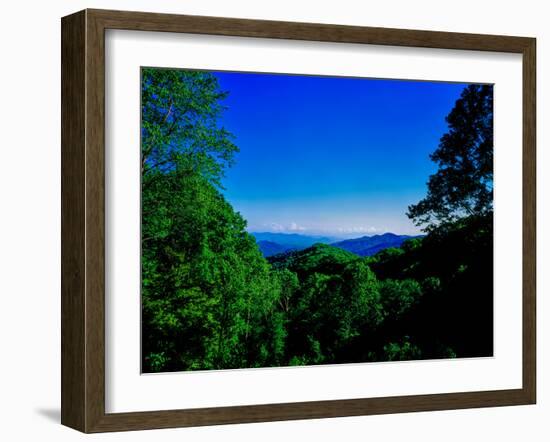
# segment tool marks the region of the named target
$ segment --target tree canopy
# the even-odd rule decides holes
[[[439,166],[437,172],[429,177],[427,196],[416,204],[409,206],[407,215],[419,226],[424,225],[428,231],[441,224],[450,223],[467,216],[482,216],[492,211],[493,197],[493,87],[489,85],[469,85],[464,90],[446,119],[449,129],[441,138],[439,146],[429,157]]]
[[[221,102],[227,95],[220,90],[216,78],[209,73],[174,70],[143,69],[142,89],[142,347],[144,371],[164,371],[277,365],[284,334],[281,324],[281,315],[276,311],[282,281],[273,277],[269,266],[261,254],[253,238],[246,231],[246,221],[235,211],[218,190],[225,168],[229,166],[237,149],[231,141],[231,134],[221,127],[218,120],[223,110]]]
[[[209,181],[219,186],[225,169],[233,163],[233,158],[238,149],[232,141],[233,137],[219,122],[225,108],[222,104],[228,93],[222,91],[215,76],[207,72],[172,69],[142,68],[141,149],[142,174],[146,176],[150,173],[165,172],[177,168],[197,171]]]

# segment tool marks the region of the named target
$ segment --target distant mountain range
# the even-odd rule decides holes
[[[251,233],[255,238],[262,253],[266,257],[288,252],[305,249],[317,243],[328,244],[355,254],[359,256],[370,256],[375,254],[384,249],[391,247],[399,247],[405,240],[421,236],[398,235],[391,233],[385,233],[380,235],[366,236],[357,238],[338,241],[334,238],[322,236],[313,236],[298,234],[275,233],[267,232]]]
[[[384,249],[392,247],[399,247],[405,240],[420,237],[418,236],[398,235],[391,233],[383,233],[385,234],[370,236],[364,236],[359,238],[346,240],[333,243],[331,245],[348,251],[360,256],[370,256],[375,254]]]
[[[256,242],[257,243],[264,257],[268,257],[279,254],[300,249],[293,247],[286,246],[275,242],[265,240],[261,240]]]
[[[319,243],[328,244],[336,241],[336,238],[321,236],[313,236],[298,234],[263,232],[254,232],[252,234],[255,238],[261,251],[264,255],[266,257],[285,252],[304,249],[310,247],[314,244]]]

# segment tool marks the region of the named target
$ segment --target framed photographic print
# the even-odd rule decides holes
[[[535,40],[531,38],[96,10],[85,10],[62,19],[62,423],[85,432],[113,431],[527,404],[536,399],[535,297]]]

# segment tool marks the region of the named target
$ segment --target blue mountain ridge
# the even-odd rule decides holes
[[[420,237],[422,236],[397,235],[393,233],[383,233],[385,234],[370,236],[365,236],[358,238],[345,240],[333,243],[331,245],[348,251],[361,256],[371,256],[386,248],[395,247],[399,247],[406,240]]]
[[[392,247],[398,247],[407,239],[417,238],[422,236],[399,235],[392,233],[385,233],[380,235],[366,236],[338,241],[334,238],[322,236],[313,236],[297,234],[263,232],[255,233],[250,233],[255,237],[259,247],[264,256],[267,257],[291,251],[300,250],[310,247],[314,244],[319,243],[327,244],[350,252],[360,256],[370,256],[375,254],[384,249]]]
[[[297,250],[296,248],[287,246],[277,243],[270,241],[265,240],[257,241],[258,246],[264,257],[268,257],[284,253],[291,251]]]

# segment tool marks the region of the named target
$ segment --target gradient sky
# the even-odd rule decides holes
[[[408,205],[418,202],[425,195],[428,176],[436,170],[428,155],[438,147],[439,138],[448,129],[444,119],[466,85],[452,83],[239,73],[216,73],[222,89],[230,93],[224,104],[228,107],[221,121],[222,125],[235,135],[240,151],[236,156],[236,163],[227,173],[224,183],[226,199],[248,220],[248,231],[266,231],[354,237],[389,232],[404,234],[418,234],[419,230],[405,215]]]

